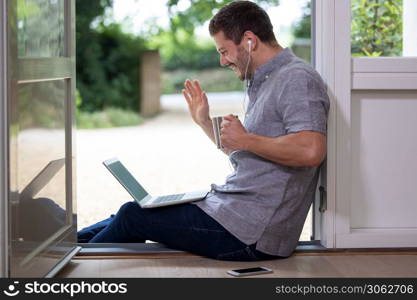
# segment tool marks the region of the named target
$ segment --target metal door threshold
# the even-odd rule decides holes
[[[134,257],[151,258],[158,258],[191,256],[199,256],[194,254],[180,250],[170,248],[163,244],[159,243],[80,243],[77,245],[83,248],[77,253],[76,258],[80,259],[99,258],[130,258]],[[299,243],[293,255],[388,255],[392,254],[401,255],[417,255],[417,248],[366,248],[344,249],[336,249],[326,248],[320,245],[318,241],[308,241]]]

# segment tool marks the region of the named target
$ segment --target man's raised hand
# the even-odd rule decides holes
[[[190,113],[192,118],[198,125],[202,126],[207,123],[211,121],[209,114],[209,109],[208,100],[205,92],[201,88],[200,83],[196,80],[192,81],[190,80],[186,80],[184,85],[185,87],[182,91],[182,93],[187,102]]]

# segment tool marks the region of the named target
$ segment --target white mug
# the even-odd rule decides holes
[[[215,142],[217,146],[218,149],[222,149],[223,147],[221,143],[221,139],[220,139],[222,123],[224,122],[228,122],[229,121],[222,119],[225,117],[221,116],[217,116],[212,118],[213,127]],[[236,115],[232,115],[237,118],[239,117]]]

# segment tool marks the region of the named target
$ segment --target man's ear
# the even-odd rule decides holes
[[[243,39],[246,40],[246,45],[245,45],[248,50],[248,51],[252,51],[256,48],[257,44],[257,39],[256,35],[252,32],[250,31],[246,31],[243,36]]]

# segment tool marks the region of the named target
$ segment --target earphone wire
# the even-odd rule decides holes
[[[248,70],[251,59],[250,52],[251,54],[251,43],[249,43],[248,60],[246,65],[244,79],[247,81],[245,82],[244,83],[244,97],[242,105],[243,105],[243,114],[245,118],[246,116],[246,109],[247,111],[246,100],[250,83],[250,81],[247,77]]]
[[[244,79],[247,81],[243,83],[244,92],[244,96],[242,105],[243,107],[243,115],[245,119],[246,117],[246,108],[247,110],[246,104],[246,100],[250,83],[250,81],[247,77],[247,74],[249,66],[251,59],[250,52],[251,54],[251,43],[249,43],[248,60],[245,68],[245,72]],[[232,164],[229,157],[228,161],[229,165],[229,166],[232,172],[236,170],[235,169]]]

